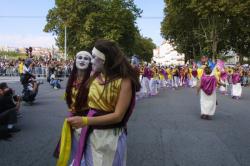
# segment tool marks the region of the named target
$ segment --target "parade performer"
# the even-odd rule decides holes
[[[228,81],[228,76],[226,71],[222,71],[221,73],[220,71],[220,81],[222,85],[220,87],[220,92],[225,95],[227,95],[228,87],[229,86]]]
[[[173,80],[172,73],[172,68],[171,67],[167,67],[166,69],[167,77],[168,75],[167,79],[168,77],[167,82],[167,87],[172,87],[172,78]]]
[[[183,86],[185,83],[184,84],[185,80],[185,70],[183,65],[181,68],[180,66],[180,69],[179,72],[180,70],[179,74],[180,82],[180,86]]]
[[[187,87],[189,86],[189,81],[190,83],[189,79],[190,80],[189,70],[188,66],[185,66],[184,69],[184,86]]]
[[[200,98],[201,114],[201,118],[204,119],[211,120],[213,115],[214,115],[216,108],[216,89],[217,81],[215,76],[213,75],[211,75],[211,70],[208,66],[204,68],[204,73],[201,78],[200,83],[197,89],[197,95],[200,91]]]
[[[154,63],[151,67],[152,74],[152,78],[150,80],[150,87],[151,93],[149,93],[153,96],[157,95],[158,93],[158,88],[159,76],[159,72],[158,68]]]
[[[68,108],[69,108],[68,113],[68,117],[79,116],[87,115],[88,108],[87,103],[88,88],[87,87],[88,80],[90,76],[91,70],[91,54],[85,51],[79,51],[76,55],[72,71],[69,78],[67,83],[65,97]],[[81,131],[81,128],[77,129],[70,126],[66,119],[64,120],[62,131],[61,138],[57,148],[54,155],[58,158],[57,162],[57,166],[70,165],[67,163],[73,163],[77,151],[79,146],[79,139]]]
[[[166,86],[166,84],[168,78],[165,68],[163,66],[160,68],[159,79],[160,84],[159,82],[160,88],[162,88]]]
[[[215,75],[217,79],[221,84],[219,88],[220,92],[225,95],[227,95],[228,81],[228,75],[226,70],[225,67],[224,61],[220,60],[217,60],[216,67]]]
[[[178,88],[179,84],[179,71],[177,67],[175,65],[172,70],[172,79],[173,77],[172,82],[172,87],[173,89]]]
[[[140,70],[139,61],[134,55],[131,60],[131,64],[135,71],[136,71],[139,78],[139,80],[141,80],[140,75]],[[136,100],[138,100],[142,98],[143,96],[143,94],[141,90],[140,91],[136,93]]]
[[[197,65],[195,64],[193,64],[191,71],[191,76],[192,82],[191,87],[196,87],[197,85],[198,80],[197,76],[198,74],[197,69]]]
[[[140,82],[142,82],[142,78],[144,73],[144,68],[145,68],[144,64],[141,64],[140,67],[140,77],[139,78]],[[142,89],[142,88],[141,87],[141,89]]]
[[[144,71],[142,76],[141,85],[142,87],[141,92],[143,97],[149,97],[151,95],[150,82],[150,81],[152,77],[152,72],[147,64],[144,68]]]
[[[233,82],[232,87],[232,93],[231,91],[232,95],[232,98],[235,99],[240,99],[240,98],[242,94],[242,89],[240,79],[240,73],[239,68],[235,68],[234,73],[232,75],[232,84]]]
[[[94,78],[90,85],[88,96],[88,105],[90,109],[87,116],[79,116],[68,118],[68,123],[75,128],[82,128],[82,132],[80,137],[81,143],[81,148],[77,153],[77,157],[73,164],[74,166],[85,165],[112,166],[110,165],[119,166],[126,166],[126,150],[127,148],[126,143],[127,135],[126,124],[132,112],[135,102],[135,94],[140,88],[140,83],[137,74],[129,63],[116,43],[105,40],[98,40],[95,45],[92,51],[93,60],[92,61],[92,68],[95,73]]]
[[[215,65],[211,60],[210,61],[206,52],[204,52],[203,55],[202,55],[200,60],[197,64],[198,67],[197,72],[197,76],[199,80],[200,80],[203,74],[203,69],[207,66],[209,67],[212,72],[211,74],[213,75],[216,73],[214,73],[216,70]]]

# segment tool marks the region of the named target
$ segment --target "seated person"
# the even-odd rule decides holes
[[[18,96],[14,95],[14,91],[10,88],[8,87],[6,83],[1,83],[0,86],[0,120],[1,132],[5,131],[10,132],[17,132],[21,130],[13,125],[17,123],[17,114],[19,110],[20,106],[21,98]]]
[[[55,73],[54,72],[52,75],[51,73],[50,80],[50,85],[55,89],[57,89],[61,88],[60,81],[63,81],[61,79],[57,78],[56,77]]]

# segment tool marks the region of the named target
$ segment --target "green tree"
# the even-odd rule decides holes
[[[186,7],[190,4],[190,0],[174,0],[165,0],[166,7],[165,7],[164,11],[165,15],[164,19],[161,24],[161,33],[163,37],[167,40],[169,40],[171,44],[175,47],[178,52],[186,54],[185,55],[185,61],[195,58],[196,54],[200,52],[201,48],[203,45],[202,44],[194,34],[193,31],[197,27],[198,23],[198,19],[196,15],[192,9]]]
[[[27,57],[26,54],[22,54],[14,51],[0,51],[0,57],[2,58],[6,58],[4,57],[8,58],[12,58],[16,59],[21,58],[26,58]]]
[[[138,33],[137,37],[136,38],[135,51],[133,52],[137,55],[143,60],[147,62],[151,62],[151,60],[153,56],[153,49],[157,47],[156,46],[153,42],[151,38],[144,37],[142,36]]]
[[[57,36],[56,41],[59,48],[63,50],[64,48],[64,27],[67,26],[67,43],[68,47],[67,50],[70,56],[75,55],[77,51],[82,50],[90,50],[96,40],[101,38],[108,39],[118,42],[121,47],[126,54],[130,56],[133,55],[136,34],[138,30],[135,23],[136,18],[139,17],[142,11],[136,7],[133,0],[64,0],[55,0],[55,7],[49,10],[47,17],[47,23],[44,29],[45,32],[51,32]]]
[[[239,56],[240,63],[244,63],[243,62],[244,57],[250,58],[250,9],[250,2],[249,0],[245,0],[243,1],[239,1],[235,2],[231,9],[231,12],[230,17],[228,20],[228,26],[225,33],[230,34],[229,39],[225,41],[225,45],[230,49],[233,49]]]
[[[221,50],[219,49],[223,49],[223,47],[219,47],[219,44],[225,40],[224,32],[228,24],[228,18],[230,13],[230,9],[231,5],[230,0],[199,0],[192,0],[189,6],[188,7],[192,9],[195,13],[199,19],[198,26],[196,30],[194,30],[194,34],[202,40],[204,41],[205,45],[205,47],[209,49],[210,52],[212,52],[212,57],[215,61],[217,55]]]
[[[171,41],[176,47],[177,51],[185,54],[186,60],[190,58],[197,57],[197,55],[201,54],[204,49],[211,53],[212,58],[215,59],[218,54],[229,49],[233,49],[242,56],[240,57],[248,56],[249,52],[249,17],[250,1],[248,0],[237,1],[227,0],[165,0],[166,7],[165,8],[165,17],[162,23],[161,33],[164,38]]]

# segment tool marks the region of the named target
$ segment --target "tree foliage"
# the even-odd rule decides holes
[[[151,38],[144,37],[139,34],[138,34],[136,38],[135,50],[134,52],[137,56],[138,54],[140,58],[147,62],[150,62],[153,56],[153,49],[157,47],[156,46],[153,42]]]
[[[215,60],[218,53],[230,49],[234,49],[237,53],[244,52],[244,56],[249,56],[249,24],[250,16],[249,18],[250,0],[245,0],[239,1],[233,0],[165,0],[166,6],[164,10],[165,14],[161,29],[162,35],[165,39],[170,40],[176,47],[178,51],[186,55],[186,59],[195,58],[205,50],[211,53],[211,57]]]
[[[134,54],[137,38],[138,29],[135,22],[142,12],[139,8],[136,7],[133,0],[55,0],[55,7],[49,10],[47,17],[47,23],[44,29],[45,32],[51,32],[57,36],[56,43],[62,51],[64,48],[64,31],[65,25],[67,28],[67,52],[72,56],[76,54],[80,50],[90,50],[93,46],[94,42],[98,39],[109,39],[117,42],[121,47],[126,54],[126,55],[130,56]]]
[[[20,57],[20,58],[24,58],[28,57],[24,54],[13,51],[0,51],[0,58],[6,58],[4,57],[9,58],[15,58],[16,59]]]

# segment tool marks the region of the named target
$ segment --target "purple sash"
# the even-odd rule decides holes
[[[224,82],[227,78],[227,74],[224,70],[224,72],[221,72],[221,78]]]
[[[233,73],[232,78],[233,85],[234,84],[236,84],[240,82],[240,74],[238,73]]]
[[[215,89],[216,88],[217,80],[216,82],[216,77],[214,76],[210,76],[203,74],[201,78],[201,88],[207,95],[211,95]]]
[[[89,126],[85,126],[87,127],[83,127],[81,131],[80,137],[77,150],[76,155],[74,159],[74,161],[73,166],[80,166],[84,150],[86,146],[86,142],[89,134]],[[93,117],[96,113],[96,111],[92,110],[89,111],[87,116],[89,117]]]

